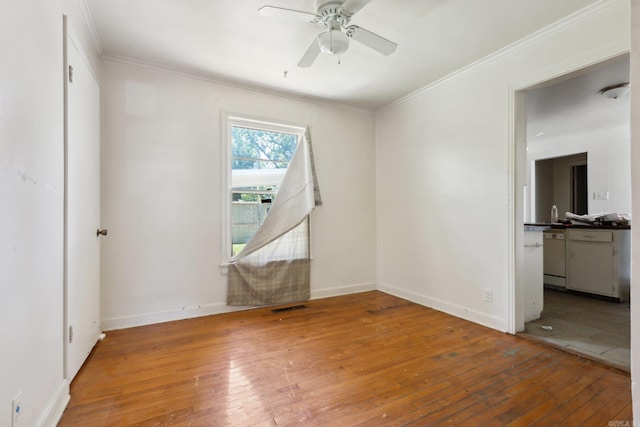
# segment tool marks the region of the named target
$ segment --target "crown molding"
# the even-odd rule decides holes
[[[412,92],[401,98],[375,111],[376,116],[394,109],[403,104],[439,86],[457,78],[464,74],[511,53],[535,43],[539,40],[552,34],[572,24],[580,21],[620,1],[621,0],[602,0],[589,6],[536,31],[484,57],[461,68],[417,90]],[[629,47],[627,42],[626,48],[622,48],[621,52],[628,51]]]
[[[354,106],[337,102],[332,102],[326,98],[307,96],[294,92],[273,89],[266,87],[242,81],[230,79],[224,76],[188,71],[179,68],[122,56],[103,54],[100,58],[105,61],[124,64],[183,77],[236,88],[295,101],[309,103],[325,107],[335,108],[372,116],[376,113],[374,110]]]
[[[86,0],[77,0],[77,3],[82,15],[84,21],[88,29],[98,56],[102,55],[104,51],[102,43],[94,21],[93,16],[87,4]]]

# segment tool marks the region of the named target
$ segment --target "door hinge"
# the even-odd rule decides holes
[[[69,331],[68,335],[69,343],[72,343],[73,341],[73,326],[70,325],[69,327]]]
[[[74,70],[72,65],[69,65],[68,76],[70,84],[71,83],[73,83],[73,72]]]

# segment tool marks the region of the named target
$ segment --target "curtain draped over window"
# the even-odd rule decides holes
[[[322,204],[316,177],[309,129],[307,128],[302,139],[298,145],[270,210],[264,221],[253,237],[238,255],[231,260],[229,267],[227,304],[235,306],[253,306],[286,303],[306,300],[310,298],[310,266],[309,215],[316,206]]]

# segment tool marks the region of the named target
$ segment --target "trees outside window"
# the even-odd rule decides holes
[[[269,211],[271,204],[277,195],[278,189],[296,149],[300,135],[296,128],[285,129],[280,125],[234,119],[230,119],[232,122],[230,127],[231,171],[231,256],[236,255],[253,236],[264,220]]]

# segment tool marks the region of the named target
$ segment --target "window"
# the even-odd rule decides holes
[[[277,196],[278,190],[301,137],[303,129],[289,126],[228,116],[227,120],[229,157],[227,155],[227,200],[231,202],[228,211],[228,220],[225,227],[228,231],[225,248],[225,252],[230,257],[237,255],[252,237],[263,222],[273,202]]]
[[[226,172],[225,222],[224,233],[225,254],[229,257],[228,263],[223,264],[228,275],[227,304],[234,306],[248,306],[276,304],[307,300],[310,296],[310,255],[309,218],[314,208],[322,203],[317,183],[309,128],[296,128],[237,118],[228,118],[228,144],[224,145],[228,151],[224,168]]]

